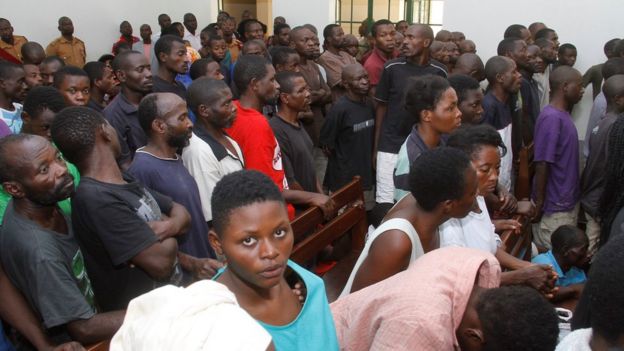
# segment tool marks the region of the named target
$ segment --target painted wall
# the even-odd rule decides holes
[[[75,36],[83,40],[87,50],[87,60],[95,60],[104,53],[110,53],[112,45],[119,37],[119,24],[124,20],[128,20],[133,27],[135,36],[139,37],[139,27],[146,22],[151,27],[154,34],[160,31],[157,20],[158,15],[162,13],[168,14],[172,20],[182,22],[183,15],[188,12],[194,13],[198,21],[199,30],[210,23],[216,21],[217,11],[217,0],[196,1],[192,0],[130,0],[85,1],[65,0],[46,1],[36,0],[28,0],[14,1],[9,4],[9,0],[0,0],[0,8],[7,9],[2,15],[11,21],[15,34],[26,36],[29,40],[38,42],[45,48],[49,42],[61,35],[57,29],[59,16],[67,16],[72,19],[75,29]]]
[[[613,38],[622,37],[621,14],[624,8],[621,0],[603,0],[590,2],[583,0],[527,0],[519,2],[495,0],[445,0],[444,8],[443,27],[449,30],[459,30],[464,32],[467,38],[474,40],[477,45],[477,53],[485,61],[496,53],[496,48],[507,26],[514,23],[528,25],[539,20],[557,31],[560,43],[572,43],[577,47],[578,55],[575,67],[583,74],[590,66],[606,61],[603,51],[604,43]],[[573,117],[578,130],[580,139],[583,140],[591,107],[592,88],[588,86],[582,101],[573,111]]]
[[[327,24],[335,22],[335,0],[272,0],[272,17],[283,16],[291,26],[295,26],[309,23],[315,26],[320,34]]]

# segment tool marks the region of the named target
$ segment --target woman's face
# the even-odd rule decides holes
[[[461,112],[458,107],[458,98],[454,89],[449,87],[442,95],[442,96],[434,108],[431,120],[432,127],[438,132],[442,134],[448,134],[450,133],[461,125]]]
[[[498,181],[500,166],[500,159],[501,159],[498,148],[490,145],[484,145],[473,155],[471,161],[474,167],[477,171],[478,184],[478,194],[483,196],[492,193],[496,188]]]

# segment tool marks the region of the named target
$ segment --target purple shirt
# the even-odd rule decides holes
[[[546,194],[543,209],[546,214],[569,211],[573,210],[579,200],[580,189],[579,180],[579,154],[578,133],[569,113],[558,109],[548,104],[540,114],[536,123],[534,141],[535,145],[534,162],[544,161],[548,163],[550,169],[546,187]]]
[[[12,131],[4,121],[0,119],[0,138],[4,137],[8,135],[12,134]]]

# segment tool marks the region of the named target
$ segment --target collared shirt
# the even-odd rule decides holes
[[[184,35],[183,40],[185,40],[189,42],[194,49],[199,50],[201,49],[201,42],[200,35],[199,31],[196,30],[196,34],[193,34],[185,27]]]
[[[99,103],[92,99],[90,99],[87,104],[86,107],[88,107],[98,112],[103,113],[103,111],[105,107],[104,105],[100,105]]]
[[[175,80],[173,83],[166,81],[157,75],[152,78],[153,82],[153,86],[152,90],[154,93],[159,92],[165,92],[172,93],[177,95],[184,100],[186,100],[186,89],[183,84]]]
[[[332,88],[340,83],[342,74],[342,68],[349,64],[353,64],[357,62],[354,57],[343,51],[339,51],[339,53],[335,54],[327,49],[319,58],[319,64],[325,68],[327,73],[327,81],[328,85]]]
[[[9,44],[2,40],[0,40],[0,48],[8,53],[20,61],[22,61],[21,48],[28,40],[23,36],[13,35],[13,44]]]
[[[590,150],[589,143],[590,138],[593,131],[603,118],[606,114],[607,106],[606,98],[603,92],[600,92],[594,100],[591,110],[585,137],[584,142],[583,151],[583,155],[587,158],[589,155]]]
[[[85,65],[86,59],[86,51],[84,42],[76,37],[72,37],[71,41],[68,40],[61,36],[53,41],[47,46],[46,51],[47,56],[55,55],[61,58],[68,65],[72,65],[81,68]]]
[[[374,48],[371,53],[371,54],[364,63],[364,67],[368,73],[371,86],[376,86],[379,82],[384,65],[389,60],[384,53],[379,50],[378,48]],[[397,57],[396,53],[393,53],[391,60],[392,59]]]
[[[587,279],[584,271],[576,267],[571,267],[567,272],[563,272],[561,268],[553,254],[552,250],[550,250],[545,253],[538,255],[532,259],[531,263],[542,264],[550,264],[553,268],[557,274],[558,278],[556,282],[556,286],[566,287],[570,285],[584,283]]]
[[[226,175],[233,172],[244,169],[244,160],[242,152],[238,144],[228,136],[225,136],[234,147],[236,154],[233,153],[211,136],[200,124],[196,124],[188,146],[182,151],[182,160],[185,167],[193,177],[198,186],[202,207],[202,211],[206,221],[212,221],[211,202],[211,196],[217,182]]]
[[[127,41],[125,37],[123,35],[119,37],[118,41],[114,43],[112,47],[111,52],[115,52],[117,46],[122,43],[128,43],[132,47],[134,43],[140,42],[140,40],[138,37],[134,36],[132,36],[132,40],[131,42]]]
[[[104,110],[103,113],[105,117],[113,127],[117,130],[122,151],[119,161],[122,162],[131,160],[134,156],[135,151],[140,147],[145,146],[147,142],[147,138],[138,120],[138,106],[134,105],[128,101],[122,93],[118,94]]]

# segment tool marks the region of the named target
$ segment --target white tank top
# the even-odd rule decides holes
[[[368,255],[371,245],[378,236],[387,231],[392,230],[398,230],[407,235],[411,242],[412,246],[410,261],[411,263],[424,254],[424,251],[417,232],[410,222],[408,220],[401,218],[392,218],[383,223],[371,233],[369,230],[364,248],[358,259],[340,296],[340,297],[350,294],[354,278],[360,267]]]

